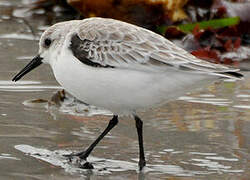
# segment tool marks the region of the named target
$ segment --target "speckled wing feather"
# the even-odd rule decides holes
[[[87,53],[87,59],[102,66],[121,67],[128,67],[137,64],[154,65],[163,64],[185,70],[197,71],[209,73],[215,73],[236,72],[239,70],[224,66],[207,62],[199,59],[182,49],[178,47],[168,40],[157,34],[143,28],[123,22],[111,19],[95,18],[90,18],[85,20],[81,21],[77,30],[77,35],[81,40],[80,51]]]

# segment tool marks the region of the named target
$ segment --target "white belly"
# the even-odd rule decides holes
[[[116,114],[127,114],[139,109],[147,108],[161,103],[166,102],[179,96],[190,90],[205,84],[208,83],[203,76],[174,70],[170,69],[163,73],[150,72],[115,68],[102,68],[87,66],[72,56],[66,57],[59,59],[53,68],[54,74],[58,82],[70,93],[77,98],[86,103],[107,109]]]

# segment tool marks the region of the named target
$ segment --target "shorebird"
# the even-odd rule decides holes
[[[67,91],[80,100],[89,104],[109,110],[114,114],[108,125],[101,135],[84,151],[71,155],[71,157],[76,156],[85,161],[84,168],[94,168],[91,164],[86,161],[90,153],[99,142],[118,122],[118,116],[129,115],[134,117],[137,130],[139,145],[139,168],[141,171],[146,164],[143,143],[143,121],[135,114],[138,110],[156,106],[174,99],[195,88],[205,84],[220,77],[239,79],[243,77],[236,69],[198,59],[162,36],[141,27],[113,19],[99,18],[89,18],[82,20],[75,20],[58,23],[50,27],[42,34],[39,44],[39,54],[13,78],[13,81],[17,81],[33,69],[44,63],[49,64],[52,69],[56,79]]]

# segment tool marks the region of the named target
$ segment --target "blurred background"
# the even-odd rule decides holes
[[[222,63],[237,66],[239,61],[244,61],[242,68],[246,68],[245,65],[246,61],[249,57],[250,32],[249,28],[250,24],[250,15],[249,17],[250,3],[248,0],[236,0],[232,1],[224,0],[139,0],[109,0],[105,1],[99,0],[94,1],[90,0],[34,0],[32,1],[24,1],[29,12],[22,12],[26,16],[32,16],[44,12],[47,16],[47,20],[49,25],[63,20],[80,19],[91,17],[102,17],[118,19],[124,21],[144,27],[162,35],[169,39],[173,40],[177,44],[196,56],[203,59],[217,63]]]
[[[0,0],[0,179],[125,179],[240,179],[245,180],[250,178],[250,77],[249,71],[250,41],[250,2],[246,0],[231,1],[225,0],[97,0]],[[87,105],[73,98],[58,85],[49,66],[44,65],[32,72],[21,81],[15,83],[11,82],[12,77],[31,60],[33,56],[37,54],[38,41],[42,32],[51,25],[63,21],[98,16],[117,19],[144,27],[164,36],[176,44],[198,57],[211,62],[223,64],[240,68],[245,77],[243,81],[220,81],[193,92],[188,93],[178,99],[158,108],[140,113],[140,117],[144,120],[145,149],[148,166],[144,174],[137,173],[138,149],[137,137],[134,125],[134,121],[127,117],[122,118],[119,125],[111,132],[95,150],[90,159],[97,170],[91,171],[85,171],[71,165],[60,155],[87,147],[103,130],[112,114],[106,110]]]

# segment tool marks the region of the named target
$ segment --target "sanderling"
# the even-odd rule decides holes
[[[13,81],[17,81],[27,73],[41,64],[46,63],[50,65],[57,81],[69,92],[77,98],[89,104],[104,108],[113,112],[113,117],[104,131],[85,151],[71,155],[76,156],[85,161],[91,152],[97,144],[118,122],[118,116],[125,115],[132,115],[135,119],[138,136],[139,146],[139,166],[140,170],[146,165],[144,153],[142,130],[143,123],[136,113],[137,109],[142,109],[166,102],[179,96],[190,90],[218,77],[222,77],[239,79],[243,76],[237,72],[238,70],[217,64],[213,64],[199,59],[173,44],[172,42],[157,34],[141,27],[112,19],[98,18],[89,18],[82,20],[76,20],[58,23],[50,27],[42,34],[39,44],[39,53],[32,61],[13,78]],[[85,168],[93,168],[88,163]]]

